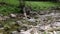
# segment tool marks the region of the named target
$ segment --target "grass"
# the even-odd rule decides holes
[[[60,7],[60,3],[56,3],[50,2],[44,2],[40,1],[42,2],[30,1],[26,1],[26,5],[29,6],[33,7],[31,8],[35,10],[35,9],[39,10],[42,9],[46,9],[50,7],[59,5]],[[19,0],[0,0],[0,2],[4,2],[15,6],[19,6],[19,2],[20,4]]]
[[[19,5],[19,1],[17,0],[0,0],[0,2],[4,2],[12,5],[18,6]]]
[[[19,12],[20,9],[16,8],[18,7],[8,6],[0,6],[0,14],[8,15],[10,13],[15,13]]]
[[[56,3],[50,2],[34,2],[30,1],[29,3],[27,0],[26,5],[32,7],[30,8],[38,10],[43,9],[47,9],[51,7],[58,6],[60,3]]]
[[[0,0],[0,2],[4,2],[9,4],[13,6],[7,6],[9,5],[4,6],[0,6],[0,13],[6,15],[9,13],[19,13],[19,11],[20,9],[16,7],[18,7],[20,2],[18,1],[20,0]],[[26,1],[26,6],[30,6],[32,9],[33,10],[42,10],[40,9],[46,10],[51,7],[60,6],[60,3],[47,2],[42,2],[30,1]]]

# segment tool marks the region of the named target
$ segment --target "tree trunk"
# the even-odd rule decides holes
[[[25,7],[25,1],[24,0],[20,0],[20,4],[21,10],[27,20],[27,17]]]

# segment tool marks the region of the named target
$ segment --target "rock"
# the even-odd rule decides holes
[[[60,31],[56,31],[57,34],[60,34]]]
[[[0,29],[1,30],[3,30],[5,28],[3,27],[1,28]]]
[[[4,16],[5,19],[9,19],[11,17],[7,16]]]
[[[39,25],[38,30],[43,31],[48,30],[46,31],[50,30],[51,30],[51,29],[50,25]]]
[[[27,31],[21,30],[20,34],[31,34],[30,31]]]
[[[40,25],[38,29],[41,31],[44,31],[45,30],[45,26],[43,24],[41,27]]]
[[[16,15],[14,14],[10,14],[10,17],[15,18],[16,18]]]
[[[13,30],[11,34],[20,34],[20,32],[14,31]]]
[[[53,34],[57,34],[56,31],[53,31]]]
[[[54,16],[55,14],[56,13],[51,13],[48,15]]]
[[[0,32],[0,34],[3,34],[3,32]]]
[[[27,18],[23,17],[24,20]]]
[[[33,18],[27,20],[30,22],[35,22],[37,21]]]
[[[5,18],[0,16],[0,20],[7,20]]]
[[[21,25],[23,23],[20,21],[16,21],[17,26],[18,25]]]
[[[51,25],[53,26],[60,27],[60,22],[56,22]]]

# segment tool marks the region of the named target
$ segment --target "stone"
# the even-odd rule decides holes
[[[14,14],[10,14],[10,17],[15,18],[17,16]]]
[[[26,31],[21,31],[20,34],[32,34],[30,32]]]
[[[4,17],[0,16],[0,20],[6,20]]]
[[[9,19],[11,17],[7,16],[4,16],[5,19]]]
[[[52,29],[50,25],[39,25],[38,29],[39,31],[43,31],[47,30],[48,31]]]
[[[27,18],[23,17],[24,20]]]
[[[57,34],[60,34],[60,31],[56,31]]]
[[[1,28],[0,29],[2,30],[5,28],[3,27]]]
[[[55,14],[56,13],[51,13],[48,15],[54,16]]]
[[[3,34],[3,32],[0,33],[1,34]]]
[[[37,21],[33,18],[27,20],[30,22],[35,22]]]
[[[21,25],[23,23],[20,21],[16,21],[16,24]]]
[[[20,32],[16,31],[12,31],[12,33],[10,34],[20,34]]]
[[[44,31],[45,30],[45,26],[43,24],[41,27],[40,25],[38,29],[41,31]]]
[[[53,31],[53,34],[57,34],[56,31]]]
[[[34,28],[30,28],[32,29],[25,30],[27,31],[21,30],[20,34],[31,34],[31,30],[32,32]],[[35,31],[34,33],[36,33]]]
[[[56,22],[51,25],[53,26],[60,27],[60,22]]]

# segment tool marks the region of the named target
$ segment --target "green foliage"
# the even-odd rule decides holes
[[[21,9],[17,8],[19,5],[19,0],[0,0],[0,4],[2,2],[9,4],[7,5],[1,5],[0,8],[0,14],[7,15],[10,13],[19,13],[19,10]]]
[[[0,14],[8,15],[10,13],[18,13],[19,12],[19,8],[15,7],[7,6],[0,6]]]
[[[0,2],[4,2],[11,5],[19,6],[19,0],[0,0]]]
[[[19,0],[0,0],[0,2],[4,2],[8,4],[10,4],[5,6],[0,6],[0,13],[5,14],[3,15],[8,15],[8,13],[20,13],[19,11],[20,9],[16,7],[18,7],[20,3]],[[43,9],[44,10],[49,8],[55,6],[59,5],[60,7],[60,3],[47,2],[40,2],[30,1],[26,1],[26,4],[24,5],[29,6],[33,9],[31,10],[39,10]]]
[[[27,1],[26,4],[28,6],[30,6],[33,10],[37,10],[44,9],[42,10],[47,9],[51,7],[58,6],[60,3],[56,3],[50,2],[37,2],[33,1],[35,2],[29,1],[31,2]]]

